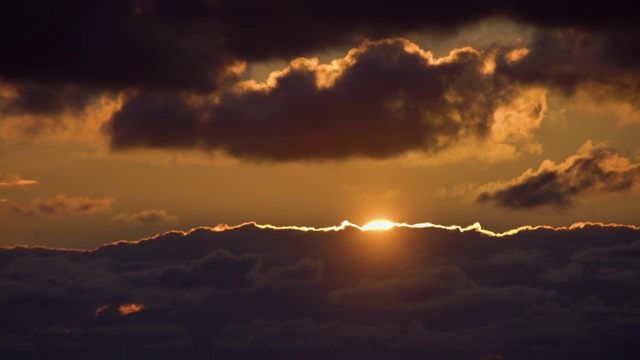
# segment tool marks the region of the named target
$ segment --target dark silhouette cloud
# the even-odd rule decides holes
[[[565,162],[558,164],[548,161],[543,162],[537,171],[529,170],[519,177],[505,184],[490,185],[491,190],[482,192],[476,200],[480,202],[493,202],[502,207],[514,209],[533,208],[543,206],[565,207],[573,205],[573,199],[592,194],[602,194],[619,193],[635,189],[640,181],[640,164],[632,163],[629,159],[618,154],[611,149],[596,147],[586,153],[570,157]]]
[[[499,302],[515,298],[522,300],[540,298],[552,298],[557,295],[526,287],[517,285],[501,288],[495,288],[481,287],[467,277],[461,269],[448,266],[444,266],[436,268],[425,268],[407,271],[394,278],[379,282],[366,280],[352,288],[336,290],[328,295],[330,300],[337,303],[359,304],[372,306],[404,308],[435,306],[446,304],[451,306],[470,305],[477,305],[483,302]]]
[[[107,210],[111,207],[114,201],[112,198],[93,199],[85,197],[69,197],[63,193],[52,198],[38,199],[33,200],[28,204],[18,204],[12,205],[12,209],[18,214],[31,216],[38,215],[59,215],[82,214],[90,214]]]
[[[16,35],[0,39],[5,55],[0,61],[0,111],[22,137],[70,129],[69,121],[83,122],[102,96],[123,101],[106,111],[105,128],[114,149],[138,147],[169,148],[175,147],[220,150],[240,158],[275,160],[339,159],[360,156],[374,158],[391,157],[413,149],[434,152],[468,136],[487,136],[496,106],[503,105],[519,86],[549,86],[570,94],[583,87],[611,99],[634,104],[638,99],[638,18],[627,6],[576,6],[570,1],[521,4],[492,1],[457,1],[421,9],[426,4],[414,1],[375,1],[367,3],[336,4],[318,0],[295,2],[283,0],[255,1],[186,1],[143,0],[82,2],[70,0],[53,3],[31,0],[8,4],[0,20],[0,31]],[[269,89],[240,91],[237,82],[246,64],[275,59],[290,61],[300,56],[309,57],[323,51],[357,46],[363,39],[390,39],[423,31],[444,35],[494,15],[540,29],[526,56],[519,61],[505,55],[514,49],[496,44],[493,48],[459,52],[450,62],[427,66],[418,54],[399,50],[399,45],[375,46],[354,56],[355,64],[344,64],[337,77],[318,85],[317,77],[323,75],[298,59]]]
[[[299,59],[263,85],[249,80],[222,93],[219,103],[194,104],[188,97],[178,98],[156,93],[138,93],[114,115],[108,129],[114,148],[147,147],[191,147],[220,150],[240,158],[283,160],[332,159],[359,156],[382,158],[401,154],[410,150],[438,151],[467,136],[484,137],[489,131],[493,113],[499,105],[507,105],[512,97],[508,84],[499,84],[485,70],[485,54],[470,48],[455,50],[447,58],[437,59],[404,38],[373,42],[366,42],[332,65],[320,64],[315,59]]]
[[[349,228],[341,231],[317,232],[260,229],[251,225],[220,232],[203,227],[186,233],[170,232],[137,242],[109,244],[91,251],[17,247],[0,249],[0,353],[12,358],[41,358],[43,354],[73,359],[123,356],[194,359],[212,355],[247,359],[267,353],[274,357],[375,358],[430,356],[445,359],[502,357],[524,359],[565,359],[569,356],[594,360],[610,353],[621,359],[632,359],[638,351],[637,330],[640,325],[637,249],[638,229],[633,227],[581,224],[566,229],[527,229],[498,239],[476,231],[398,228],[375,233]]]

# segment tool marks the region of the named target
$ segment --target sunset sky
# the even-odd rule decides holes
[[[454,2],[416,10],[414,2],[373,2],[366,6],[318,1],[206,1],[25,2],[3,13],[1,46],[5,51],[0,63],[0,183],[2,243],[90,248],[115,240],[134,239],[167,230],[252,221],[282,225],[330,226],[347,219],[360,225],[379,216],[399,221],[467,225],[477,221],[495,231],[526,225],[569,225],[579,220],[638,224],[639,137],[637,24],[634,13],[620,7],[572,9],[570,3],[554,2],[552,14],[544,4],[517,6],[488,1],[465,6]]]
[[[512,2],[500,1],[381,1],[358,2],[258,0],[164,1],[25,1],[15,1],[0,12],[0,197],[1,259],[5,305],[25,294],[48,294],[48,290],[34,290],[23,280],[47,272],[97,271],[106,284],[143,283],[168,271],[191,275],[212,262],[250,271],[254,282],[237,286],[245,291],[276,293],[291,276],[304,284],[304,296],[317,293],[330,304],[362,305],[369,294],[385,294],[371,307],[382,325],[397,308],[433,309],[463,293],[481,299],[514,299],[574,306],[590,296],[581,290],[590,280],[581,279],[573,298],[559,290],[568,281],[587,275],[605,282],[624,278],[621,297],[601,300],[605,310],[629,308],[638,324],[638,268],[627,261],[594,266],[609,249],[636,252],[640,216],[640,22],[637,11],[611,1],[606,7],[563,1]],[[292,241],[309,236],[314,250],[287,253],[287,245],[279,242],[276,249],[251,248],[252,238],[278,230],[226,230],[239,244],[195,250],[180,258],[145,259],[145,265],[110,267],[98,260],[102,254],[114,262],[136,259],[138,239],[155,238],[161,255],[171,251],[161,239],[181,236],[217,239],[216,224],[259,224],[322,228],[340,225],[345,219],[361,227],[377,218],[401,223],[467,227],[477,222],[490,232],[500,233],[526,226],[545,225],[531,233],[564,241],[562,255],[522,237],[522,245],[482,249],[487,265],[476,278],[468,278],[475,268],[446,250],[440,267],[405,271],[350,269],[342,258],[333,263],[322,256],[339,252],[338,248],[321,253],[322,235],[284,231],[282,237]],[[163,308],[173,301],[214,305],[221,299],[186,290],[170,300],[148,300],[163,290],[141,294],[124,291],[79,300],[91,316],[133,316]],[[394,297],[395,282],[409,282],[420,276],[430,286],[448,277],[454,284],[447,296],[408,306]],[[303,325],[341,333],[362,322],[339,311],[333,317],[305,315]],[[573,223],[598,222],[594,229],[619,242],[598,245],[579,241]],[[219,331],[251,333],[249,316],[220,325]],[[414,243],[389,256],[407,269],[421,261],[407,258]],[[495,274],[521,260],[533,264],[507,280]],[[475,229],[466,232],[460,244],[493,237]],[[483,348],[472,358],[498,360],[506,354]],[[479,319],[456,324],[458,330],[496,325]],[[217,336],[230,348],[252,339]],[[4,329],[0,344],[13,343],[13,329]],[[436,234],[434,229],[390,229],[409,233]],[[55,263],[36,261],[45,247]],[[447,352],[442,336],[423,330]],[[102,246],[123,240],[131,241],[131,248]],[[348,228],[336,236],[349,238],[358,229]],[[413,326],[407,314],[397,330]],[[347,280],[337,280],[340,269],[350,272]],[[632,231],[618,239],[615,231]],[[61,252],[62,248],[95,252]],[[468,344],[483,343],[475,336]]]

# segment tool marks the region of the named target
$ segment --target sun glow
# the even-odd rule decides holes
[[[361,227],[361,230],[366,231],[385,231],[390,229],[396,226],[397,224],[391,221],[383,219],[379,219],[370,222]]]

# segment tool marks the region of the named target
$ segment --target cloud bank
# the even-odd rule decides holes
[[[565,359],[569,356],[593,360],[607,355],[629,360],[638,353],[639,301],[638,230],[629,226],[582,225],[563,229],[542,228],[525,230],[498,238],[475,231],[397,228],[384,232],[365,232],[349,227],[340,231],[316,232],[263,229],[249,225],[225,231],[203,228],[184,233],[170,232],[137,242],[122,242],[87,251],[19,247],[0,249],[0,314],[4,320],[0,326],[0,353],[16,358],[38,358],[45,354],[72,359],[91,357],[106,358],[127,353],[127,357],[196,358],[215,356],[250,358],[267,353],[275,357],[317,356],[323,358],[411,358],[426,356],[442,359],[472,358]]]

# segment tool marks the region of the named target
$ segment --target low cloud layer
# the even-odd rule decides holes
[[[212,355],[248,359],[267,353],[277,358],[316,355],[323,358],[411,358],[426,356],[442,359],[564,359],[571,357],[594,359],[608,355],[629,360],[640,350],[636,341],[640,324],[637,227],[586,225],[571,228],[526,230],[497,239],[474,231],[398,228],[375,233],[349,228],[342,231],[312,232],[265,230],[250,226],[220,232],[204,228],[185,233],[171,232],[137,242],[106,245],[92,251],[80,251],[17,247],[0,251],[0,354],[27,359],[48,355],[80,360],[89,354],[103,359],[127,352],[127,356],[194,359]]]
[[[14,212],[21,215],[33,216],[40,215],[63,215],[86,214],[91,214],[108,210],[114,202],[114,198],[107,198],[93,199],[86,197],[71,197],[61,194],[51,198],[36,199],[26,204],[15,204],[11,206]]]
[[[558,164],[548,160],[542,163],[537,170],[528,170],[519,177],[509,182],[485,186],[490,189],[483,192],[476,199],[480,202],[492,202],[504,208],[517,209],[523,209],[547,206],[562,208],[574,205],[575,200],[585,196],[596,194],[611,194],[628,192],[637,189],[640,179],[640,164],[634,163],[628,158],[620,155],[611,149],[603,147],[594,147],[590,141],[584,147],[583,153],[571,157],[562,163]]]

